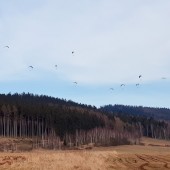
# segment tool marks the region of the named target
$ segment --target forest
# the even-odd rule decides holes
[[[31,138],[34,142],[34,147],[53,148],[59,149],[57,148],[78,147],[84,145],[92,144],[96,146],[108,146],[126,144],[135,144],[140,141],[140,137],[145,136],[162,139],[170,140],[170,125],[168,121],[162,119],[158,119],[158,112],[154,112],[154,109],[149,110],[148,116],[130,108],[126,110],[127,107],[117,105],[115,106],[105,106],[98,109],[94,106],[87,105],[76,103],[70,100],[61,99],[43,95],[35,95],[28,93],[17,94],[12,94],[0,94],[0,134],[2,137],[23,138]]]
[[[115,115],[131,115],[138,116],[151,117],[157,120],[170,120],[170,109],[168,108],[156,108],[150,107],[136,106],[120,105],[108,105],[100,107],[101,112],[102,111],[106,111],[107,113],[111,113]]]

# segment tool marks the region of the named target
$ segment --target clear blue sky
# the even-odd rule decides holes
[[[151,1],[141,0],[92,0],[83,0],[79,1],[75,0],[64,0],[60,1],[56,0],[37,0],[36,2],[32,0],[6,0],[0,2],[0,59],[1,63],[0,80],[0,93],[17,93],[28,92],[38,94],[43,94],[66,99],[70,99],[76,102],[98,106],[109,104],[139,105],[161,107],[170,107],[170,21],[170,0],[149,0]],[[123,82],[127,86],[120,88],[120,86]],[[31,70],[27,67],[31,65],[35,68]],[[134,85],[137,83],[141,84],[138,88]],[[78,81],[77,86],[72,82]],[[143,75],[140,80],[138,75]],[[11,48],[3,47],[7,45]],[[161,77],[166,77],[165,81]],[[114,91],[109,89],[114,87]],[[54,66],[57,65],[57,70]]]

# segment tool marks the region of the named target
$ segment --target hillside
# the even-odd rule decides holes
[[[170,135],[170,109],[166,108],[154,108],[138,106],[133,106],[115,105],[105,105],[107,106],[100,107],[100,109],[99,110],[107,115],[109,116],[107,117],[119,117],[124,123],[133,124],[137,125],[139,127],[140,131],[140,135],[154,138],[164,139],[168,139],[170,138],[169,133]]]
[[[95,107],[91,106],[84,105],[65,100],[41,95],[41,96],[30,94],[24,94],[6,94],[8,95],[2,94],[0,96],[0,135],[4,137],[23,138],[31,138],[34,146],[34,148],[41,147],[50,149],[57,148],[78,148],[83,145],[91,144],[101,146],[117,145],[122,144],[128,144],[131,142],[136,142],[139,138],[139,129],[134,129],[133,125],[126,124],[118,118],[110,118]]]
[[[105,112],[110,113],[117,116],[124,116],[129,115],[134,116],[149,117],[147,118],[151,117],[157,120],[170,120],[170,109],[166,108],[154,108],[150,107],[136,106],[117,105],[105,105],[107,106],[100,107],[100,110]]]
[[[150,117],[129,115],[122,111],[121,114],[112,114],[108,111],[104,111],[93,106],[86,105],[75,103],[75,102],[42,95],[41,96],[30,94],[19,94],[0,94],[0,136],[14,138],[30,138],[34,147],[41,147],[51,149],[61,149],[70,148],[81,149],[81,145],[87,145],[91,144],[97,146],[105,146],[140,143],[139,142],[140,137],[145,136],[162,139],[170,139],[170,127],[167,122],[160,120],[156,120]]]

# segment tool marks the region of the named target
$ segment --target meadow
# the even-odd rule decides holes
[[[160,169],[163,170],[170,169],[170,148],[169,146],[170,142],[161,140],[157,140],[146,138],[141,139],[142,145],[127,145],[111,147],[100,147],[94,148],[90,150],[64,150],[66,151],[43,150],[41,149],[28,152],[22,152],[14,153],[0,152],[0,169],[3,170],[64,170],[115,170],[119,169],[122,170],[126,169],[137,170],[135,169],[144,170]]]

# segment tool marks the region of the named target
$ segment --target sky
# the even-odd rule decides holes
[[[162,1],[158,0],[118,0],[70,0],[14,0],[0,0],[0,61],[1,65],[0,72],[0,93],[16,93],[28,92],[36,94],[42,94],[74,101],[80,103],[93,105],[98,107],[109,104],[137,105],[155,107],[166,107],[170,108],[170,26],[170,1],[166,0]],[[126,84],[122,88],[120,84]],[[136,87],[137,82],[141,85]],[[29,66],[35,67],[31,70]],[[142,75],[141,79],[138,75]]]

